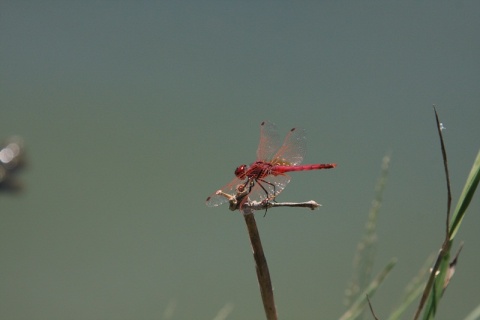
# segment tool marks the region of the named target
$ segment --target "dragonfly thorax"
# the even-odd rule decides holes
[[[249,166],[245,165],[241,165],[235,169],[235,176],[242,180],[247,178],[252,179],[256,179],[264,177],[272,173],[271,170],[273,166],[272,164],[262,161],[256,161]]]

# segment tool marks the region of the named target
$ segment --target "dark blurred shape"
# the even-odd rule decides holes
[[[13,136],[6,139],[0,146],[0,192],[16,192],[21,191],[22,185],[15,175],[21,168],[25,166],[23,140],[17,136]]]

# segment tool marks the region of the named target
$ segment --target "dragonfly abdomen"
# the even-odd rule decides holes
[[[306,165],[290,166],[274,166],[272,169],[273,172],[282,173],[294,171],[300,171],[315,170],[326,169],[335,168],[337,164],[304,164]]]

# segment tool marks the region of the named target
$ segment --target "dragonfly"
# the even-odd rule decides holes
[[[260,126],[260,139],[256,154],[256,160],[249,166],[242,164],[235,169],[235,178],[229,183],[219,190],[215,192],[206,199],[206,206],[213,207],[219,206],[232,200],[236,194],[243,194],[239,206],[240,210],[248,198],[251,201],[267,202],[274,200],[284,189],[291,179],[286,172],[327,169],[336,168],[336,163],[320,164],[301,164],[306,154],[306,135],[304,129],[296,128],[291,129],[286,136],[281,146],[275,123],[263,121]]]

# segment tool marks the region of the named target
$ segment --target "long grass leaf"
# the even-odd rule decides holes
[[[451,226],[449,230],[450,237],[449,235],[450,240],[453,240],[465,215],[466,209],[467,209],[479,183],[480,179],[480,151],[479,151],[473,165],[463,190],[456,207],[454,212]]]
[[[426,260],[426,261],[419,271],[417,275],[413,278],[405,288],[405,292],[398,307],[396,307],[387,320],[395,320],[399,319],[411,304],[419,297],[423,290],[426,282],[425,278],[428,271],[431,265],[433,260],[433,255]]]
[[[358,297],[352,304],[350,308],[341,316],[340,320],[352,320],[357,318],[363,312],[365,307],[368,302],[367,297],[372,297],[375,293],[379,286],[382,284],[386,277],[396,264],[397,259],[393,258],[384,268],[372,281],[362,293]]]
[[[362,238],[357,245],[357,249],[354,257],[353,264],[354,270],[352,279],[347,288],[345,296],[345,306],[350,307],[354,301],[358,298],[360,294],[367,286],[371,280],[371,277],[374,261],[377,238],[376,229],[378,217],[387,178],[389,165],[391,157],[388,153],[384,157],[382,161],[381,173],[375,187],[375,196],[370,209]]]
[[[433,319],[438,309],[439,303],[441,299],[443,294],[446,275],[448,271],[450,263],[449,261],[450,253],[450,245],[447,245],[446,251],[442,258],[437,272],[436,273],[431,293],[425,309],[423,319],[428,320]],[[435,269],[431,271],[434,272]]]
[[[463,320],[476,320],[480,319],[480,305],[479,305]]]

